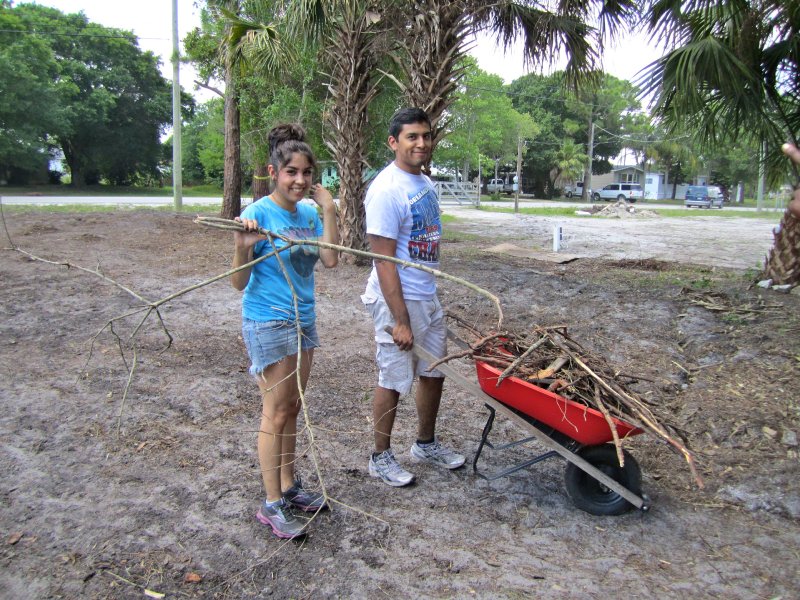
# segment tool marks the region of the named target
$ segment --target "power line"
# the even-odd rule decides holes
[[[604,129],[604,128],[598,126],[597,128],[610,136],[618,138],[624,141],[631,142],[646,143],[646,144],[667,142],[684,140],[691,137],[687,134],[672,138],[652,139],[642,140],[633,139],[625,135],[616,134]]]

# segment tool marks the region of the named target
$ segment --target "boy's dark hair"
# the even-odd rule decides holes
[[[431,127],[432,125],[429,117],[425,111],[419,108],[404,108],[397,111],[392,117],[389,124],[389,135],[394,138],[398,137],[403,126],[407,124],[424,123]]]
[[[312,167],[316,170],[316,161],[310,147],[306,142],[306,133],[304,128],[298,124],[282,124],[274,127],[269,133],[268,138],[270,153],[269,162],[277,172],[290,161],[292,156],[295,152],[299,152],[307,157]]]

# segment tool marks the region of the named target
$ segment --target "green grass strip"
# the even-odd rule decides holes
[[[637,205],[635,209],[652,211],[660,216],[681,218],[690,217],[714,217],[737,218],[764,219],[779,221],[784,211],[748,211],[732,209],[712,210],[678,208],[672,209],[658,209]],[[519,214],[530,215],[560,217],[587,218],[593,217],[598,218],[605,218],[599,215],[577,215],[575,212],[582,209],[574,207],[527,207],[518,209]],[[483,205],[476,209],[487,212],[514,213],[513,208],[490,206]]]

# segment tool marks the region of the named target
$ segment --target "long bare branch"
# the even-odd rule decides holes
[[[274,237],[282,240],[288,245],[280,248],[281,252],[294,245],[310,245],[322,248],[331,249],[361,257],[390,262],[411,268],[417,269],[468,288],[489,299],[494,305],[498,315],[497,329],[501,330],[504,317],[499,298],[490,292],[466,280],[454,276],[439,270],[396,258],[328,243],[316,240],[294,240],[264,229],[260,227],[259,232],[269,237]],[[196,223],[210,227],[238,231],[244,231],[243,225],[235,221],[214,217],[204,217],[200,216],[195,219]],[[197,286],[205,285],[214,280],[210,280]]]

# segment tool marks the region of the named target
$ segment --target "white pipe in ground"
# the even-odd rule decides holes
[[[562,225],[558,224],[554,225],[553,232],[553,252],[557,252],[560,250],[561,244],[563,238]]]

